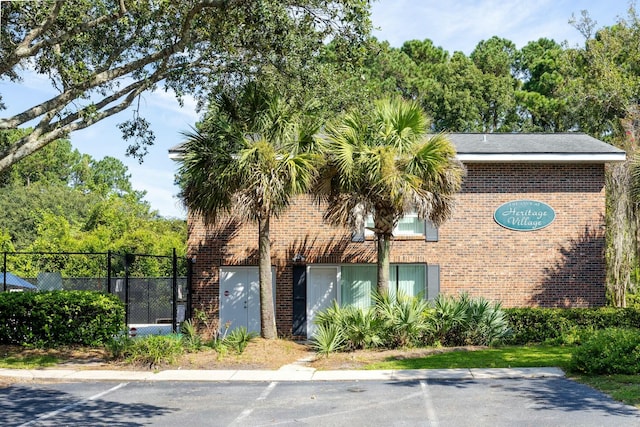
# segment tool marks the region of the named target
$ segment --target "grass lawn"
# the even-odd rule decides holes
[[[32,369],[55,366],[61,361],[58,357],[46,354],[33,354],[31,355],[24,355],[10,356],[0,359],[0,368],[19,369]]]
[[[613,398],[626,404],[634,406],[640,409],[640,375],[600,375],[592,376],[580,375],[578,376],[570,376],[570,378],[588,385],[609,395]]]
[[[440,353],[418,358],[392,358],[388,360],[367,365],[366,369],[440,369],[463,368],[500,368],[523,367],[566,367],[571,357],[571,348],[559,346],[507,346],[503,347],[471,351],[457,351]]]

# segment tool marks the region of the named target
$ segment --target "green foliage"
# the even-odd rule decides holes
[[[614,399],[633,406],[640,409],[640,375],[577,375],[573,374],[572,378],[579,382],[584,383],[610,396]]]
[[[180,332],[182,336],[183,345],[187,351],[198,351],[202,348],[203,344],[202,338],[199,334],[195,325],[191,320],[186,320],[180,324]]]
[[[438,343],[445,346],[474,345],[490,345],[496,342],[503,340],[511,333],[507,319],[500,303],[491,303],[483,298],[471,298],[466,294],[462,294],[457,298],[441,295],[435,300],[433,313],[434,335]]]
[[[180,257],[186,253],[186,221],[160,218],[142,198],[144,194],[132,189],[127,168],[120,160],[110,157],[97,161],[72,149],[68,140],[58,140],[24,160],[0,177],[0,230],[9,235],[8,241],[3,233],[3,245],[10,250],[9,243],[17,251],[46,252],[105,252],[170,254],[175,247]],[[43,265],[37,256],[27,261],[23,258],[16,263],[9,259],[8,269],[23,276],[36,277],[39,268],[52,268],[66,276],[78,276],[103,275],[104,263],[98,266],[80,263],[62,266]],[[145,260],[130,271],[131,275],[166,276],[171,270],[171,262],[161,264],[155,260]],[[13,132],[0,132],[0,144],[3,136],[10,141]]]
[[[594,331],[591,336],[585,339],[580,346],[576,347],[573,353],[570,365],[570,370],[587,374],[640,374],[640,330],[635,329],[607,328],[602,330]]]
[[[264,0],[257,2],[198,1],[120,2],[94,0],[89,2],[6,2],[1,9],[0,44],[0,78],[21,79],[27,62],[31,71],[48,79],[61,93],[44,103],[37,101],[22,114],[0,119],[0,130],[15,128],[34,120],[37,124],[34,132],[10,143],[0,158],[0,171],[56,139],[58,135],[85,128],[128,107],[142,93],[156,89],[160,83],[180,96],[192,94],[205,105],[219,88],[227,89],[254,78],[280,82],[295,92],[312,91],[317,88],[322,96],[325,86],[337,86],[337,80],[331,72],[339,64],[357,61],[363,39],[370,30],[369,1],[350,0],[282,2],[278,0]],[[119,125],[124,138],[130,141],[128,155],[141,157],[154,139],[148,123],[136,110],[132,119]],[[326,41],[334,43],[335,60],[319,59]],[[340,100],[339,92],[331,91],[326,95],[333,94]]]
[[[640,326],[640,308],[623,308],[603,307],[601,308],[575,308],[571,309],[555,308],[515,308],[505,309],[506,316],[513,333],[508,342],[516,344],[551,342],[562,343],[579,341],[581,331],[599,330],[611,327],[626,328],[636,328]]]
[[[385,294],[374,294],[375,305],[374,308],[377,317],[381,320],[385,346],[393,348],[400,347],[410,347],[419,345],[425,342],[425,336],[431,336],[433,329],[433,325],[428,316],[429,303],[423,299],[418,297],[410,297],[400,294],[395,297]]]
[[[455,150],[451,142],[444,134],[428,136],[429,121],[420,105],[416,102],[394,97],[377,101],[371,111],[355,108],[327,127],[327,141],[323,147],[326,162],[316,193],[328,203],[323,217],[331,224],[345,226],[358,233],[363,232],[363,219],[370,215],[373,219],[373,229],[378,241],[377,249],[378,277],[377,290],[382,293],[389,290],[389,265],[392,235],[399,218],[410,212],[414,212],[422,219],[428,219],[437,226],[450,217],[453,199],[452,195],[460,189],[464,168],[455,158]]]
[[[320,354],[327,356],[331,353],[341,351],[345,346],[345,339],[343,329],[337,323],[324,324],[322,323],[317,325],[316,333],[311,340],[312,347]]]
[[[223,341],[224,345],[231,348],[236,351],[237,354],[242,354],[251,340],[258,336],[253,332],[249,333],[246,327],[242,326],[232,330],[229,334]]]
[[[374,309],[361,309],[351,306],[347,306],[341,307],[334,301],[331,307],[318,313],[315,320],[316,324],[325,328],[328,332],[329,336],[324,337],[325,340],[331,337],[333,324],[341,331],[341,335],[344,340],[343,350],[351,350],[378,347],[383,344],[381,333],[383,332],[382,327],[382,321]]]
[[[124,307],[117,296],[87,291],[55,291],[37,293],[27,292],[13,293],[5,292],[0,294],[0,343],[23,345],[27,344],[44,347],[54,347],[68,345],[100,346],[108,342],[124,328]]]
[[[207,224],[213,221],[221,214],[231,211],[241,220],[257,223],[258,227],[259,264],[267,268],[271,261],[267,258],[269,251],[269,224],[271,219],[286,209],[293,198],[308,191],[315,180],[319,155],[313,152],[316,145],[316,135],[320,125],[305,108],[299,109],[291,101],[269,87],[258,84],[248,84],[234,97],[225,97],[216,104],[208,119],[201,128],[185,135],[184,152],[180,161],[179,178],[182,189],[180,196],[192,214],[201,216]],[[271,276],[267,274],[260,278],[260,310],[262,319],[274,319]],[[277,337],[275,321],[261,323],[261,336],[272,340]]]
[[[459,298],[441,297],[437,299],[432,307],[430,303],[419,297],[409,297],[404,295],[374,294],[375,305],[367,309],[362,309],[351,306],[340,307],[334,300],[333,305],[316,314],[315,322],[318,327],[316,334],[311,338],[314,348],[324,354],[334,351],[350,351],[358,349],[379,347],[394,348],[430,345],[434,344],[447,346],[470,345],[489,345],[501,342],[509,335],[510,331],[505,315],[499,303],[492,304],[481,298],[473,299],[463,294]]]
[[[176,335],[150,335],[133,339],[124,347],[121,355],[126,361],[130,363],[147,365],[151,368],[164,364],[170,364],[175,363],[177,357],[183,354],[184,350],[180,337]]]
[[[112,358],[117,359],[123,359],[128,352],[133,344],[133,339],[129,336],[127,328],[118,334],[113,336],[112,338],[105,343],[105,347],[110,353]]]

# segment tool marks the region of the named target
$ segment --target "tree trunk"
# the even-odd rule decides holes
[[[266,339],[277,339],[277,332],[275,320],[271,267],[270,240],[270,217],[266,215],[258,220],[259,232],[258,252],[259,254],[259,271],[260,303],[261,336]]]
[[[377,282],[377,290],[380,295],[384,295],[388,294],[389,290],[390,266],[390,257],[391,235],[385,234],[377,235],[377,271],[378,275]]]
[[[631,285],[631,272],[635,265],[636,253],[635,239],[636,235],[635,224],[630,196],[630,186],[631,182],[630,171],[630,160],[621,164],[611,165],[607,172],[606,180],[607,198],[607,213],[606,217],[607,227],[607,247],[606,252],[607,274],[607,292],[612,304],[617,307],[626,307],[626,293]]]

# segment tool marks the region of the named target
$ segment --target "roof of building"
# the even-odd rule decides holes
[[[583,133],[447,133],[456,148],[458,158],[464,163],[544,162],[569,163],[590,163],[621,162],[626,159],[625,151]],[[181,143],[169,149],[169,157],[175,160],[179,159],[183,151]]]
[[[455,146],[459,159],[465,163],[476,162],[616,162],[624,161],[626,157],[625,151],[583,133],[450,133],[449,137]]]

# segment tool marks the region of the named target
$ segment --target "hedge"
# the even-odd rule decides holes
[[[624,308],[602,307],[600,308],[514,308],[504,309],[513,333],[509,342],[516,344],[538,343],[560,339],[568,334],[580,329],[599,330],[611,327],[626,328],[640,328],[640,308]]]
[[[38,292],[0,293],[0,344],[31,345],[42,347],[53,347],[65,345],[76,345],[97,346],[102,345],[125,328],[125,313],[123,303],[114,295],[88,291],[53,291],[49,292]]]
[[[616,374],[636,375],[640,373],[640,329],[605,328],[594,332],[579,346],[574,349],[569,367],[571,371],[584,373],[589,375]]]

